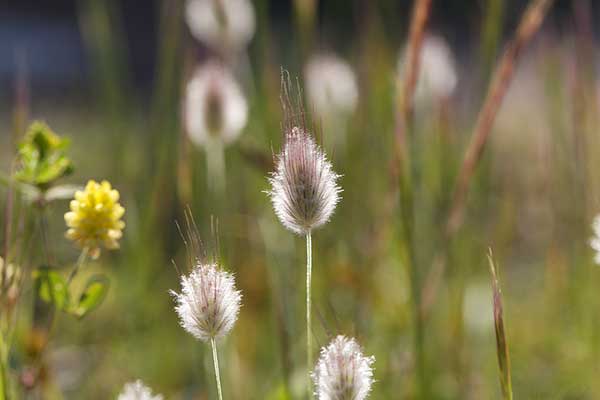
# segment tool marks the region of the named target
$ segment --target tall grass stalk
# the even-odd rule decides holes
[[[396,149],[395,158],[399,167],[398,176],[399,181],[401,221],[407,254],[411,289],[411,301],[414,326],[414,348],[417,377],[420,398],[427,398],[427,393],[423,321],[421,313],[421,285],[414,242],[415,220],[413,198],[416,172],[417,168],[414,159],[415,142],[408,139],[411,128],[414,92],[419,74],[420,60],[420,54],[426,25],[430,12],[431,0],[416,0],[413,10],[409,34],[407,66],[401,87],[398,94],[398,107],[395,130],[396,142]]]
[[[311,291],[312,269],[312,238],[310,230],[306,235],[306,255],[307,259],[306,276],[306,322],[307,344],[307,394],[309,399],[312,398],[311,381],[311,369],[313,365],[312,350],[312,335],[311,312]]]
[[[492,280],[493,296],[494,318],[495,329],[498,361],[500,373],[500,382],[504,400],[512,400],[513,396],[511,378],[511,373],[509,352],[508,343],[506,338],[503,313],[502,296],[492,252],[490,248],[488,255],[488,261]]]
[[[451,233],[455,232],[461,225],[466,201],[467,192],[476,167],[486,144],[496,116],[512,80],[517,63],[524,48],[531,40],[533,36],[539,29],[553,0],[532,0],[525,12],[517,28],[514,38],[508,45],[496,68],[483,105],[479,113],[470,142],[466,151],[457,179],[453,198],[450,210],[447,229]]]
[[[218,356],[215,339],[211,337],[211,343],[213,359],[214,367],[215,371],[216,385],[217,383],[218,398],[219,400],[223,400],[221,381],[220,376],[219,365]]]
[[[533,36],[539,29],[548,10],[552,4],[553,0],[532,0],[522,17],[513,38],[509,43],[497,64],[487,91],[486,97],[478,115],[471,139],[466,151],[455,183],[453,196],[450,205],[441,250],[434,258],[433,267],[426,279],[423,294],[423,311],[426,316],[435,301],[444,272],[447,267],[447,259],[451,241],[462,225],[468,190],[473,176],[490,134],[497,114],[512,80],[516,66],[526,45],[530,42]]]

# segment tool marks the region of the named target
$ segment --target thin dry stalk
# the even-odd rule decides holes
[[[413,99],[420,68],[420,55],[426,24],[430,13],[431,5],[431,0],[416,0],[412,14],[407,51],[407,64],[398,101],[399,105],[395,131],[397,148],[397,156],[399,160],[404,159],[403,154],[406,150],[406,139],[409,122],[412,114],[413,106]]]
[[[447,226],[449,236],[461,227],[468,189],[475,169],[484,149],[496,116],[511,82],[518,61],[523,50],[540,27],[547,12],[553,0],[533,0],[526,10],[520,22],[513,39],[508,45],[496,69],[488,90],[484,104],[478,116],[471,140],[466,152],[457,180]]]
[[[511,400],[513,399],[509,350],[505,332],[503,313],[502,294],[500,287],[491,249],[489,249],[488,255],[488,259],[492,281],[493,297],[494,317],[497,351],[500,374],[500,382],[504,400]]]
[[[516,65],[523,50],[530,41],[533,35],[538,31],[549,8],[554,0],[532,0],[525,12],[518,26],[514,37],[507,47],[495,70],[493,77],[488,89],[486,98],[477,118],[472,137],[464,157],[456,183],[453,197],[444,233],[443,248],[434,259],[434,264],[424,284],[421,301],[421,311],[425,316],[435,301],[441,280],[446,268],[448,245],[449,241],[462,225],[467,192],[475,169],[484,149],[496,116],[512,79]]]

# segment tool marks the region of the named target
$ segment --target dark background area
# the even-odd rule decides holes
[[[54,90],[67,88],[76,89],[89,81],[89,70],[77,15],[78,2],[71,0],[36,1],[11,0],[0,3],[0,83],[3,89],[2,96],[6,96],[20,64],[25,64],[32,89],[38,91]],[[124,45],[134,85],[138,88],[148,88],[152,82],[156,52],[158,20],[161,2],[124,0],[113,2],[127,41]],[[482,0],[445,0],[433,2],[432,28],[443,33],[457,51],[467,51],[478,35],[482,11],[486,3]],[[352,23],[361,24],[361,0],[355,0],[352,7],[347,6],[350,2],[344,1],[320,1],[319,22],[321,34],[343,46],[347,40],[347,32],[353,31]],[[388,36],[396,36],[400,47],[405,34],[412,1],[379,1],[385,20],[384,30]],[[286,31],[292,23],[292,1],[270,1],[267,5],[274,30]],[[572,24],[572,8],[569,1],[557,1],[550,18],[555,22],[553,26],[569,28]],[[505,3],[505,32],[511,32],[527,2],[523,0],[512,0]],[[599,18],[599,7],[592,2],[593,21]]]

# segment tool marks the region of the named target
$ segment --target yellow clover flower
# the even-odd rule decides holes
[[[119,192],[111,187],[110,183],[106,181],[99,183],[90,179],[83,191],[76,191],[74,198],[70,203],[70,210],[64,216],[68,229],[65,236],[90,253],[93,258],[98,257],[100,253],[100,247],[103,246],[108,249],[115,249],[119,247],[118,241],[122,236],[122,230],[126,225],[121,219],[124,214],[125,210],[118,202],[119,198]]]

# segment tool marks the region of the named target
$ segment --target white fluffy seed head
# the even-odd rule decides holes
[[[237,319],[241,303],[241,292],[236,289],[234,278],[232,274],[219,269],[216,264],[197,264],[189,274],[181,277],[182,293],[171,292],[176,301],[176,311],[179,316],[181,326],[196,338],[206,342],[212,339],[220,339],[229,333]]]
[[[247,0],[188,0],[186,4],[185,17],[192,34],[196,39],[213,48],[218,49],[226,48],[239,49],[247,45],[254,35],[256,22],[254,9],[251,1]]]
[[[424,38],[420,54],[420,64],[419,73],[415,95],[415,100],[419,103],[427,103],[433,100],[438,100],[448,98],[453,92],[458,82],[456,63],[452,51],[447,43],[442,37],[434,35],[428,35]],[[404,72],[406,61],[406,49],[398,61],[398,71],[401,77]]]
[[[597,215],[594,219],[592,225],[593,235],[589,242],[590,246],[594,250],[595,254],[594,256],[594,260],[596,264],[600,265],[600,215]]]
[[[373,374],[372,365],[375,361],[375,357],[365,357],[360,347],[354,339],[339,335],[327,347],[323,347],[318,361],[312,376],[315,384],[317,400],[365,400],[370,392],[373,381]]]
[[[341,190],[337,183],[339,176],[333,170],[323,151],[316,143],[313,137],[303,127],[295,126],[286,131],[282,152],[276,156],[276,169],[269,179],[271,186],[269,193],[276,215],[282,224],[288,229],[297,234],[304,235],[328,222],[335,209],[340,197]]]
[[[310,59],[305,68],[305,76],[307,93],[315,112],[322,116],[341,114],[346,115],[352,113],[356,107],[358,99],[358,87],[355,74],[351,66],[344,60],[333,53],[316,55]]]
[[[130,382],[125,384],[122,391],[118,396],[118,400],[163,400],[163,395],[153,395],[152,391],[149,387],[145,386],[141,380],[137,380],[134,382]]]
[[[242,90],[236,81],[231,71],[224,66],[216,62],[209,62],[196,69],[186,87],[183,109],[185,128],[192,142],[200,147],[212,140],[218,140],[227,144],[233,142],[238,138],[246,124],[248,113],[248,106]]]

